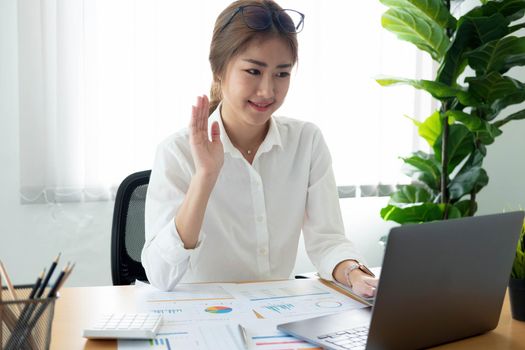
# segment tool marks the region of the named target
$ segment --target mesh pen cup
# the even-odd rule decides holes
[[[15,288],[17,300],[13,301],[9,292],[4,288],[2,291],[2,300],[0,303],[0,349],[5,350],[17,350],[21,349],[34,350],[49,349],[51,338],[51,330],[54,312],[56,298],[27,299],[33,287],[31,286]]]

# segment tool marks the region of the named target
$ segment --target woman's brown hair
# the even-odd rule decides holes
[[[273,19],[271,26],[264,30],[256,30],[252,29],[245,24],[241,13],[237,13],[233,18],[232,16],[240,6],[245,6],[254,5],[266,7],[272,11],[278,11],[282,9],[278,4],[270,0],[239,0],[234,2],[221,12],[215,23],[213,34],[210,47],[209,59],[213,75],[213,80],[210,93],[210,103],[209,114],[211,115],[222,100],[220,81],[231,59],[238,54],[244,51],[251,41],[255,39],[266,39],[272,37],[280,37],[290,45],[294,65],[298,60],[298,49],[297,34],[282,31]]]

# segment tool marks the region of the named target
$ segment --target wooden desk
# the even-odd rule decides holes
[[[135,288],[130,286],[121,286],[117,287],[109,286],[107,287],[94,287],[64,288],[56,305],[52,333],[51,349],[55,350],[98,349],[117,349],[116,341],[87,341],[82,336],[82,330],[93,323],[101,314],[111,312],[136,312]],[[468,349],[477,350],[481,349],[516,350],[525,348],[525,322],[514,321],[511,317],[508,296],[504,303],[499,324],[495,330],[482,335],[437,347],[434,349]]]

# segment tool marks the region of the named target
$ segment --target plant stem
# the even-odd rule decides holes
[[[449,128],[449,121],[447,115],[443,119],[441,158],[441,203],[446,204],[445,208],[444,217],[445,221],[448,217],[448,204],[449,200],[448,185],[448,150]],[[448,105],[447,101],[442,103],[440,114],[441,112],[443,116],[448,109]]]
[[[470,204],[468,216],[474,216],[476,210],[475,206],[476,200],[476,192],[477,191],[473,190],[470,195]]]
[[[450,101],[445,101],[441,103],[441,108],[440,112],[443,117],[442,121],[443,120],[441,156],[441,177],[440,181],[441,189],[441,203],[445,204],[443,220],[448,219],[449,209],[448,202],[449,204],[448,179],[448,150],[449,128],[449,119],[446,113],[450,106]],[[447,27],[446,34],[450,39],[453,35],[453,30]],[[450,13],[450,0],[445,0],[444,3]]]
[[[467,215],[470,216],[474,216],[475,213],[477,209],[476,206],[476,195],[479,190],[475,185],[474,187],[470,193],[470,201],[469,210]],[[468,158],[472,160],[472,163],[474,163],[476,150],[479,150],[482,146],[481,140],[477,137],[476,136],[475,145],[475,150],[470,154],[470,158]],[[472,112],[478,117],[483,120],[486,120],[486,117],[482,111],[478,109],[476,109]],[[482,159],[479,165],[482,166]]]

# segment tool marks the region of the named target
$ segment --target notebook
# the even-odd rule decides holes
[[[373,308],[345,312],[282,324],[278,326],[278,330],[329,349],[415,349],[424,348],[480,334],[494,329],[497,325],[524,216],[522,211],[507,213],[401,226],[391,229],[388,239],[379,283]],[[345,341],[345,330],[358,328],[362,341]],[[338,340],[343,340],[344,346],[335,345]]]

